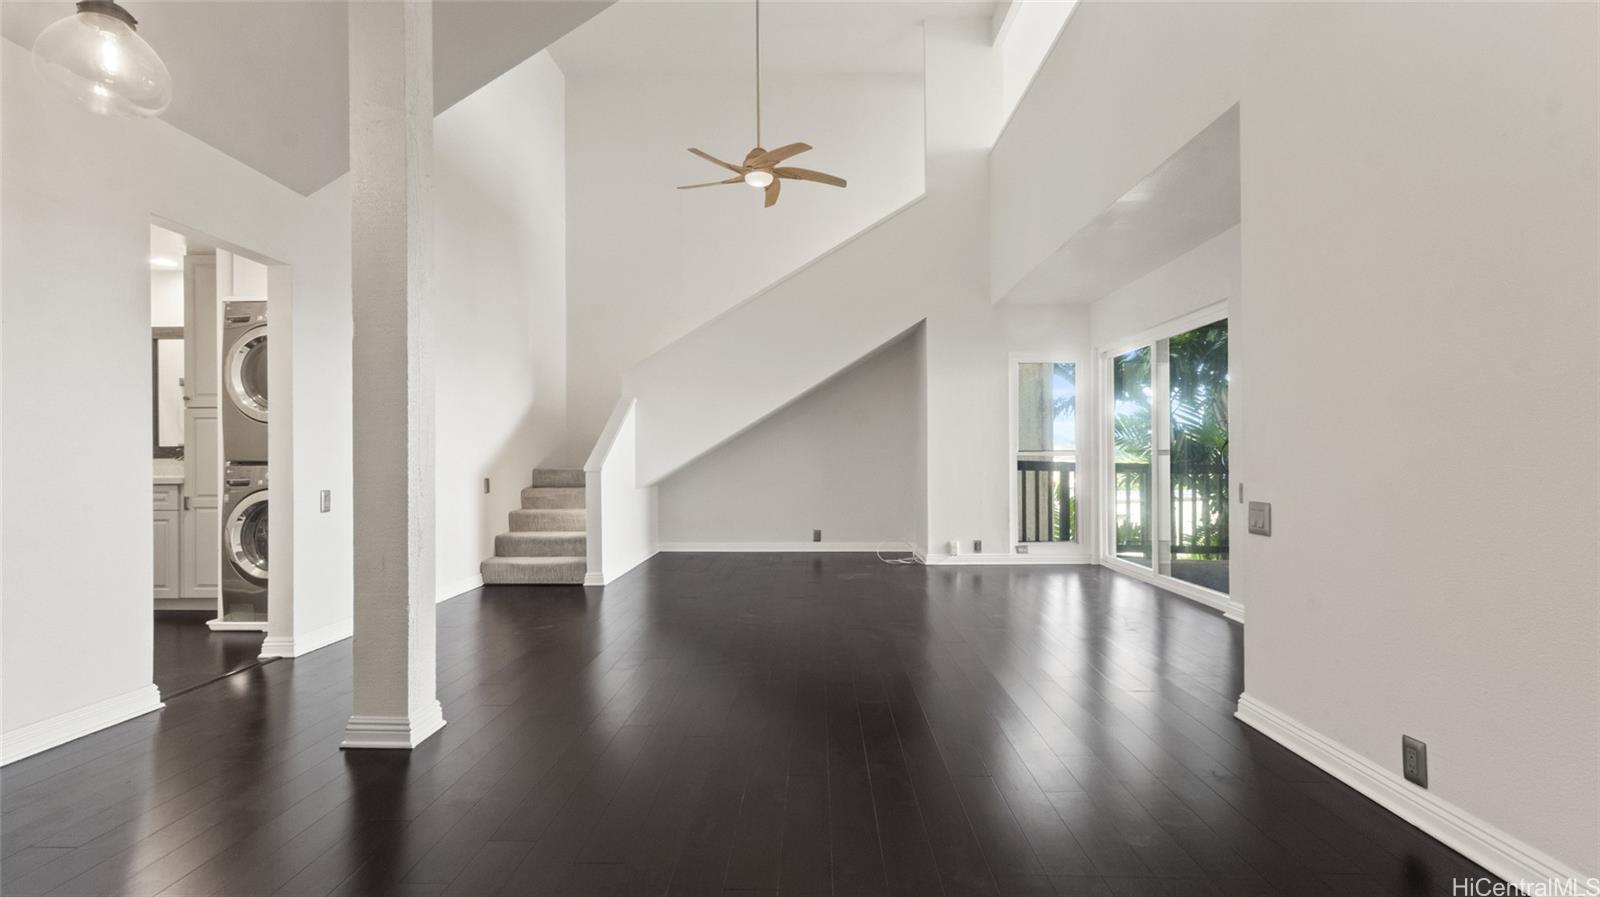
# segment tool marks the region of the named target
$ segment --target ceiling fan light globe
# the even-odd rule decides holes
[[[771,172],[763,170],[753,170],[744,174],[743,179],[748,185],[758,189],[763,189],[770,185],[774,179],[774,175]]]

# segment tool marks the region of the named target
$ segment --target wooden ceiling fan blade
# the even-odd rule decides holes
[[[775,177],[764,190],[765,196],[764,208],[773,206],[778,200],[780,189],[780,180]]]
[[[778,167],[773,169],[774,174],[781,178],[787,178],[817,182],[843,188],[847,186],[845,179],[821,172],[802,168],[784,167]]]
[[[737,176],[725,180],[687,185],[679,186],[677,189],[683,190],[720,185],[725,185],[738,183],[743,180],[742,176]]]
[[[746,169],[721,160],[697,148],[692,147],[687,150],[695,155],[722,167],[741,175],[746,171]]]
[[[812,149],[811,145],[801,142],[798,142],[767,151],[748,161],[747,164],[753,167],[764,167],[772,165]]]

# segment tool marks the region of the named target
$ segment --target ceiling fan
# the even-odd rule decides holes
[[[760,1],[756,0],[756,146],[747,153],[742,164],[738,165],[721,160],[697,148],[688,148],[690,153],[733,172],[735,176],[719,181],[680,186],[679,190],[740,183],[764,190],[764,207],[771,207],[778,201],[781,179],[812,181],[842,188],[847,186],[845,179],[825,173],[803,168],[781,166],[777,164],[813,148],[806,143],[796,142],[771,150],[761,147],[760,40]]]

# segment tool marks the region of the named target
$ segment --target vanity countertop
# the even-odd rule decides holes
[[[181,485],[184,481],[184,466],[181,459],[159,458],[153,460],[153,485]]]

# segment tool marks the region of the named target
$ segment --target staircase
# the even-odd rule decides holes
[[[521,492],[521,509],[509,513],[510,531],[495,536],[495,557],[482,562],[481,569],[484,585],[539,584],[582,584],[587,568],[586,552],[587,530],[585,475],[582,469],[552,468],[533,470],[531,485]]]

